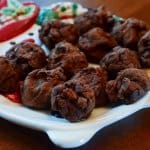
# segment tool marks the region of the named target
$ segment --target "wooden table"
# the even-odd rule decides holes
[[[103,129],[95,135],[93,139],[89,142],[83,146],[76,149],[85,150],[150,150],[150,109],[146,109],[138,112],[131,116],[118,122]],[[2,119],[0,119],[0,150],[58,150],[61,149],[52,144],[45,133],[40,132],[25,128],[25,127],[18,126]],[[136,1],[138,0],[75,0],[80,1],[86,6],[91,7],[96,7],[101,4],[105,4],[110,10],[116,14],[123,17],[136,17],[142,19],[150,25],[150,16],[149,18],[150,10],[150,0]],[[47,0],[38,0],[43,6]],[[50,3],[57,0],[49,0]]]

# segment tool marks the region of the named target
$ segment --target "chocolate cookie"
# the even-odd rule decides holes
[[[90,30],[86,33],[81,36],[78,43],[80,49],[84,52],[87,57],[87,58],[90,62],[94,62],[98,63],[103,56],[107,53],[111,51],[113,47],[117,46],[117,42],[116,41],[110,34],[105,32],[100,28],[96,27],[98,28],[94,28]]]
[[[118,75],[116,79],[114,80],[108,81],[107,85],[106,86],[106,91],[111,102],[117,102],[125,104],[130,104],[135,102],[145,95],[150,89],[150,79],[144,70],[134,68],[130,68],[128,69],[122,70]]]
[[[51,95],[52,88],[57,85],[63,83],[66,79],[66,75],[65,77],[64,72],[62,68],[55,68],[57,69],[49,70],[43,69],[39,69],[35,70],[30,73],[29,73],[24,82],[21,88],[21,95],[22,103],[26,106],[31,107],[37,109],[50,109]]]
[[[143,67],[147,68],[150,67],[150,31],[146,32],[145,34],[140,40],[138,44],[138,50],[141,62]]]
[[[75,73],[88,66],[88,64],[85,54],[81,52],[80,51],[77,47],[67,42],[59,42],[52,51],[51,55],[49,56],[48,63],[48,69],[52,69],[58,67],[58,66],[63,68],[64,69],[67,76],[69,77],[75,74]]]
[[[27,75],[27,74],[35,69],[38,69],[44,67],[47,63],[46,58],[47,58],[42,48],[39,46],[33,43],[29,42],[26,42],[18,44],[13,47],[7,52],[6,51],[6,56],[11,62],[17,66],[22,74],[22,79],[24,79]]]
[[[82,84],[82,82],[75,80],[71,80],[73,81],[69,81],[64,84],[61,84],[52,89],[51,106],[53,111],[57,112],[63,117],[68,120],[72,122],[75,122],[83,120],[90,116],[91,113],[95,106],[95,100],[94,91],[86,84]]]
[[[139,61],[137,53],[135,51],[131,51],[131,50],[127,48],[123,48],[119,46],[118,46],[114,48],[112,52],[110,52],[104,56],[102,60],[100,61],[100,65],[103,69],[107,70],[108,74],[109,74],[109,78],[112,79],[116,77],[118,72],[127,68],[141,68],[140,61]]]
[[[148,29],[148,28],[145,23],[141,20],[140,20],[133,18],[129,18],[121,22],[116,23],[114,27],[113,26],[112,34],[115,38],[117,40],[118,44],[122,45],[124,47],[131,48],[129,49],[137,50],[137,45],[140,39]]]
[[[20,75],[16,67],[5,57],[0,56],[0,93],[11,93],[16,91],[16,88],[19,86],[17,86],[20,79]]]
[[[114,20],[113,15],[103,6],[98,7],[100,8],[94,9],[89,9],[88,12],[85,13],[76,17],[75,20],[75,24],[77,27],[80,33],[81,34],[82,34],[95,27],[100,27],[104,29],[105,30],[109,31],[113,25],[114,24]]]
[[[41,28],[39,32],[39,36],[41,40],[49,49],[54,48],[57,43],[62,41],[65,40],[71,43],[75,44],[77,42],[79,34],[77,29],[75,25],[73,24],[65,23],[59,20],[54,20],[56,21],[46,22],[43,23]]]
[[[100,107],[105,105],[106,103],[107,105],[108,100],[107,96],[105,92],[105,90],[107,79],[107,72],[99,67],[96,68],[92,67],[88,67],[90,68],[86,68],[80,71],[76,74],[75,75],[72,79],[73,80],[77,80],[78,82],[78,80],[82,82],[82,84],[88,84],[94,91],[96,102],[96,107]]]

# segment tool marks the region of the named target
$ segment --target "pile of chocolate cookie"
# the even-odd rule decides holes
[[[130,104],[135,102],[145,95],[150,89],[150,79],[147,74],[142,68],[150,68],[150,31],[148,26],[142,21],[134,18],[122,19],[118,19],[113,15],[103,6],[96,9],[90,9],[85,13],[76,17],[73,24],[65,23],[61,21],[57,20],[43,23],[39,32],[39,38],[48,48],[51,53],[47,56],[41,47],[34,43],[28,42],[24,42],[17,44],[7,51],[6,55],[0,57],[0,94],[11,93],[18,91],[20,93],[22,104],[33,109],[43,109],[48,110],[53,114],[63,117],[72,122],[76,122],[88,118],[95,107],[102,107],[112,103],[119,104]],[[94,66],[88,66],[92,63],[97,64]]]

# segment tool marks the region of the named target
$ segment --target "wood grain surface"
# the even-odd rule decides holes
[[[120,121],[101,130],[96,134],[92,140],[83,146],[73,150],[150,150],[150,109],[146,109],[141,111],[140,111],[129,117]],[[24,127],[19,126],[2,119],[0,119],[0,150],[62,150],[58,147],[57,147],[51,143],[46,134],[41,132],[32,130]],[[150,25],[150,16],[149,18],[150,10],[150,0],[139,0],[141,1],[133,0],[76,0],[77,2],[81,2],[84,6],[91,7],[96,7],[101,4],[105,4],[111,11],[119,16],[127,18],[128,17],[136,17],[145,21]],[[44,6],[48,3],[56,2],[56,0],[35,0],[40,6]]]

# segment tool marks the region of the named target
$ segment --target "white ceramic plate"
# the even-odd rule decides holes
[[[128,105],[123,105],[113,108],[100,108],[94,109],[94,110],[91,115],[87,120],[76,123],[70,123],[66,120],[65,119],[57,118],[49,114],[49,112],[40,111],[36,111],[25,107],[19,104],[14,103],[2,96],[0,96],[0,115],[1,117],[18,124],[43,131],[46,132],[51,141],[57,145],[64,148],[72,148],[80,146],[84,144],[92,138],[96,132],[97,132],[104,127],[109,125],[113,123],[130,115],[139,110],[150,106],[150,92],[146,95],[140,100],[134,104]]]
[[[72,148],[80,146],[84,144],[92,138],[94,134],[104,127],[109,125],[113,123],[130,115],[139,110],[150,106],[150,92],[140,100],[134,104],[128,105],[123,105],[113,108],[100,108],[94,109],[94,110],[91,115],[87,120],[76,123],[70,123],[66,120],[65,119],[57,118],[53,116],[48,112],[41,111],[37,111],[27,108],[20,104],[17,104],[12,102],[6,98],[0,95],[0,115],[1,117],[18,124],[46,132],[51,141],[57,145],[64,148]],[[1,43],[0,44],[0,55],[4,55],[7,50],[11,47],[10,42],[10,41],[14,41],[18,43],[27,38],[34,38],[36,42],[36,43],[41,44],[38,38],[38,32],[39,26],[35,25],[33,25],[33,27],[24,33],[20,36],[14,38],[9,41]],[[29,37],[28,33],[31,33],[29,32],[34,32],[34,36],[33,37]]]

